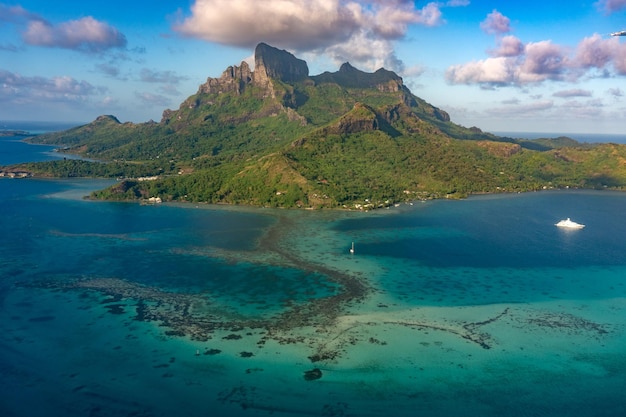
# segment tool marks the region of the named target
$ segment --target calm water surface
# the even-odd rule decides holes
[[[465,200],[418,203],[372,213],[314,212],[93,202],[80,198],[110,181],[0,180],[0,193],[0,413],[4,416],[171,416],[268,416],[272,415],[371,416],[390,414],[401,416],[617,416],[626,413],[623,393],[626,388],[626,221],[626,193],[566,191],[476,197]],[[340,301],[347,282],[362,282],[368,289],[365,297]],[[209,325],[214,322],[229,323],[197,339],[188,330],[198,323]],[[580,231],[561,230],[553,225],[566,216],[587,226]],[[307,381],[305,374],[318,369],[322,378]],[[347,252],[354,240],[357,253]]]

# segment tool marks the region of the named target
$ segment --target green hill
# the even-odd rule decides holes
[[[584,145],[567,138],[530,141],[498,137],[474,127],[466,128],[451,122],[447,113],[412,94],[397,74],[381,69],[373,73],[363,72],[346,63],[336,72],[310,76],[306,62],[264,43],[256,47],[254,72],[246,62],[227,68],[219,78],[210,78],[176,110],[165,110],[161,121],[136,124],[119,122],[114,116],[101,116],[89,124],[64,131],[33,137],[33,142],[59,145],[66,152],[75,153],[97,162],[58,161],[51,163],[25,164],[3,170],[26,170],[38,175],[123,177],[123,181],[108,189],[93,194],[93,198],[120,199],[158,197],[165,200],[313,208],[329,207],[374,208],[405,200],[447,197],[460,198],[472,193],[525,191],[554,187],[623,188],[626,184],[626,149],[619,145]]]

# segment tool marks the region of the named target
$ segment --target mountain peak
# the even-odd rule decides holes
[[[253,72],[244,60],[239,66],[229,66],[219,78],[208,78],[206,83],[202,84],[199,89],[199,93],[219,94],[232,92],[240,95],[250,83],[267,89],[271,85],[270,80],[274,79],[289,83],[299,81],[308,78],[309,71],[306,61],[297,58],[287,51],[278,49],[264,43],[259,43],[255,49],[255,67]],[[185,102],[184,105],[192,106],[195,104]],[[169,118],[169,113],[164,115],[164,119]]]
[[[121,124],[121,123],[115,116],[111,115],[99,115],[94,122],[95,123],[101,123],[112,122],[116,124]]]
[[[262,82],[269,78],[277,79],[286,82],[294,82],[299,81],[308,77],[309,71],[307,63],[303,60],[299,59],[286,50],[282,50],[260,42],[255,49],[255,71],[254,69],[255,81]]]
[[[365,72],[353,67],[348,61],[340,66],[340,70],[336,72],[325,72],[317,76],[312,77],[316,82],[325,83],[335,83],[348,88],[375,88],[382,89],[386,91],[400,91],[403,87],[403,82],[402,78],[392,71],[381,68],[373,73]]]
[[[342,64],[339,70],[339,72],[352,72],[359,71],[358,69],[353,66],[348,62],[346,62]]]

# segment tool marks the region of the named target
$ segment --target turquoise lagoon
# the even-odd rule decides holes
[[[626,193],[590,191],[561,191],[473,197],[462,201],[417,202],[371,213],[294,211],[187,205],[91,202],[82,199],[90,190],[105,186],[108,181],[0,179],[0,414],[4,416],[421,416],[620,416],[625,414],[626,364]],[[553,225],[565,216],[587,225],[580,231],[561,230]],[[41,154],[42,148],[21,144],[28,151]],[[318,379],[304,377],[319,369]],[[357,251],[348,253],[352,241]]]

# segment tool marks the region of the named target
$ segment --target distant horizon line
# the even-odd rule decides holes
[[[527,136],[528,135],[538,137],[549,137],[551,138],[565,136],[580,136],[593,137],[591,136],[606,137],[610,136],[617,137],[621,137],[626,138],[626,133],[609,133],[587,132],[560,132],[538,131],[504,131],[494,130],[488,132],[500,136],[506,136],[511,137],[511,135],[518,135],[522,134]]]
[[[480,129],[485,132],[500,136],[519,138],[524,138],[528,139],[528,135],[537,138],[547,137],[551,138],[563,136],[577,135],[590,137],[593,136],[618,136],[626,138],[626,133],[608,133],[586,132],[562,132],[548,131],[498,130],[490,130]],[[8,125],[31,124],[39,125],[74,126],[81,126],[89,123],[92,121],[69,121],[47,120],[0,120],[0,129],[12,129],[23,130],[23,127],[14,127]],[[131,122],[134,123],[147,123],[145,122]]]

